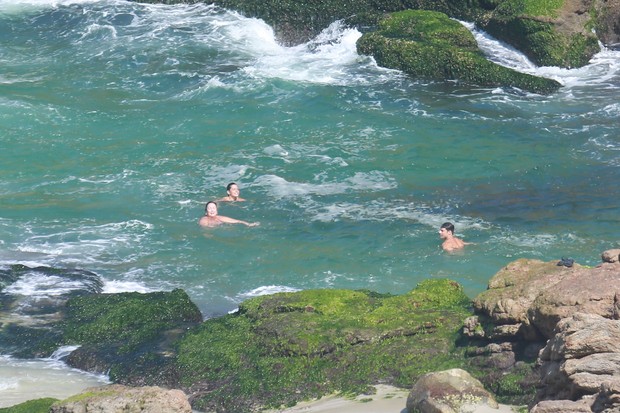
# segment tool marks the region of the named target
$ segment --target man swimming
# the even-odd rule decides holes
[[[238,185],[234,182],[232,182],[228,184],[226,188],[227,192],[227,196],[217,200],[219,202],[228,202],[245,201],[245,199],[240,197],[240,191]]]
[[[248,223],[248,222],[224,216],[218,215],[218,211],[216,202],[212,201],[208,201],[205,207],[205,215],[199,219],[199,225],[203,227],[214,227],[225,223],[238,224],[243,224],[250,227],[257,226],[260,224],[258,222]]]
[[[455,228],[453,224],[449,222],[445,222],[447,223],[442,224],[439,230],[439,234],[440,238],[444,240],[442,244],[443,250],[448,251],[452,251],[463,248],[467,244],[460,239],[454,236],[454,232]]]

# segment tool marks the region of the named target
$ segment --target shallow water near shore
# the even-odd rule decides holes
[[[28,360],[18,359],[6,356],[0,356],[0,408],[9,407],[33,399],[50,397],[63,399],[75,394],[89,387],[104,385],[110,383],[105,376],[86,373],[78,370],[69,368],[56,358]]]
[[[102,277],[105,292],[185,289],[207,318],[225,314],[249,297],[268,293],[316,288],[351,288],[398,294],[412,290],[423,278],[448,277],[461,283],[471,298],[485,289],[490,277],[512,260],[525,257],[548,261],[570,256],[583,265],[597,265],[602,251],[620,245],[617,183],[620,178],[620,52],[602,50],[587,67],[571,70],[535,67],[519,54],[479,32],[474,35],[490,58],[519,70],[557,79],[564,86],[551,96],[532,95],[515,90],[489,89],[415,81],[376,66],[372,60],[354,51],[359,32],[336,23],[307,44],[282,48],[265,22],[204,4],[167,6],[118,1],[0,1],[0,217],[0,265],[46,266],[89,270]],[[220,203],[220,214],[262,224],[254,228],[236,225],[204,230],[196,225],[207,200],[224,196],[227,182],[237,181],[246,203]],[[444,221],[454,222],[458,235],[471,244],[464,251],[448,254],[440,250],[437,229]],[[33,279],[12,287],[12,294],[35,295],[52,294],[48,279]]]

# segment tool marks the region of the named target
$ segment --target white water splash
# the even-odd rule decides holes
[[[254,297],[284,292],[296,292],[301,290],[295,288],[286,286],[274,285],[267,286],[261,286],[249,291],[240,293],[237,297],[242,301],[243,300]]]
[[[476,28],[474,24],[461,21],[461,23],[471,31],[484,54],[493,62],[522,72],[553,79],[568,87],[582,86],[589,84],[603,84],[609,82],[620,75],[620,51],[608,50],[601,46],[602,50],[591,59],[589,64],[580,68],[570,69],[555,67],[538,67],[527,58],[524,54],[507,44],[494,38],[487,33]]]

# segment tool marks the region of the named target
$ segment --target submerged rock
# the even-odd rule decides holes
[[[85,270],[44,267],[29,267],[22,265],[13,265],[8,268],[0,270],[0,336],[0,353],[23,357],[47,356],[59,346],[59,330],[52,327],[62,319],[62,311],[67,301],[73,297],[100,293],[103,286],[102,280],[94,273]]]

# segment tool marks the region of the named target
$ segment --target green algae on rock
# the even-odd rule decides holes
[[[542,66],[555,66],[567,68],[580,67],[588,63],[592,56],[600,51],[597,37],[593,30],[596,25],[596,13],[592,12],[587,8],[593,7],[594,1],[589,5],[578,1],[552,0],[542,2],[537,0],[506,0],[498,5],[487,19],[479,21],[482,28],[493,36],[510,44],[524,53],[536,64]]]
[[[202,322],[202,315],[197,307],[183,290],[178,289],[170,292],[101,294],[75,298],[68,301],[65,310],[65,318],[61,327],[63,344],[80,344],[79,348],[70,354],[67,361],[70,365],[87,371],[104,373],[108,372],[112,380],[124,382],[131,381],[136,384],[148,384],[150,372],[157,371],[160,376],[174,355],[174,342],[191,327]]]
[[[470,302],[459,284],[448,280],[426,280],[409,293],[396,296],[349,290],[312,290],[257,297],[244,302],[237,313],[206,321],[181,339],[177,359],[181,382],[193,392],[193,407],[200,410],[212,410],[217,406],[222,411],[251,411],[263,407],[277,407],[333,393],[358,394],[368,390],[372,384],[387,383],[407,388],[421,375],[430,371],[463,365],[463,355],[456,345],[463,319],[470,314]]]
[[[202,315],[198,309],[183,290],[178,289],[171,292],[158,292],[146,294],[136,293],[102,294],[75,298],[68,302],[66,308],[66,319],[64,329],[64,339],[69,342],[74,341],[83,345],[99,345],[103,343],[110,344],[114,342],[118,344],[118,351],[122,353],[131,351],[141,344],[154,338],[163,330],[173,327],[182,322],[202,322]]]
[[[392,14],[380,21],[379,30],[364,35],[357,41],[358,53],[373,56],[381,66],[400,70],[414,77],[433,80],[454,80],[474,85],[493,87],[513,87],[536,93],[547,94],[556,91],[561,85],[555,80],[538,77],[523,73],[492,63],[484,57],[471,33],[459,23],[438,12],[409,10]]]
[[[0,408],[0,413],[48,413],[52,405],[59,400],[54,398],[41,398],[27,401],[10,407],[4,408]]]

